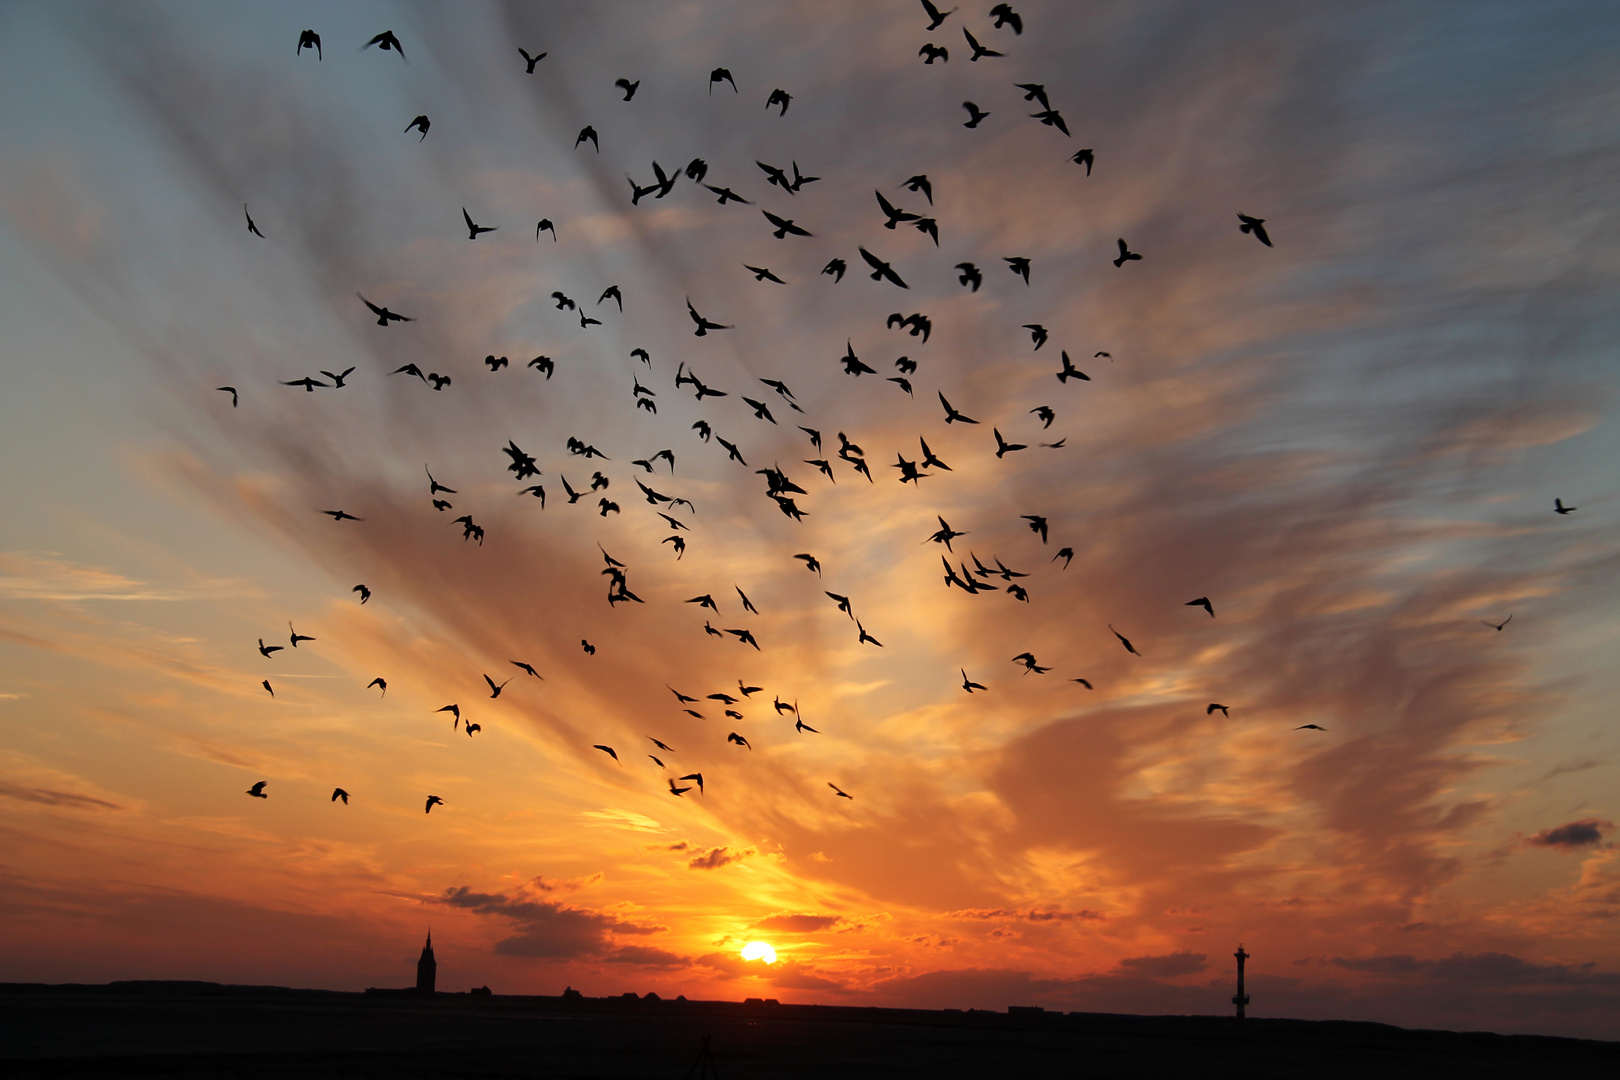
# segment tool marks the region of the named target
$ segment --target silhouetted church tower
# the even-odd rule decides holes
[[[435,992],[436,976],[436,963],[431,942],[431,932],[429,930],[426,941],[417,965],[417,971],[416,992],[423,994],[431,994]]]
[[[1249,955],[1240,943],[1238,951],[1234,955],[1237,962],[1237,991],[1232,1000],[1236,1008],[1236,1017],[1240,1020],[1244,1018],[1246,1006],[1250,1000],[1244,989],[1244,967]]]

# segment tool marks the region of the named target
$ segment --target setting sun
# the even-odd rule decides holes
[[[745,945],[740,953],[744,960],[762,960],[767,964],[773,964],[776,960],[776,953],[772,945],[759,941],[752,941]]]

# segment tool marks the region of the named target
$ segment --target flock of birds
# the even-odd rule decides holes
[[[1028,603],[1027,572],[1010,568],[997,557],[989,567],[973,554],[963,561],[954,550],[952,542],[968,533],[955,529],[940,515],[938,529],[922,541],[940,545],[944,585],[971,594],[1004,591],[1015,600]],[[674,476],[677,456],[668,447],[629,463],[641,473],[632,477],[640,495],[672,532],[665,540],[677,560],[684,557],[690,525],[672,512],[697,513],[690,500],[661,492],[642,479],[660,476],[660,463]],[[708,164],[696,158],[684,168],[667,172],[657,161],[652,164],[653,183],[644,185],[629,177],[631,206],[670,195],[683,177],[717,197],[717,204],[755,205],[730,187],[707,183]],[[797,424],[816,456],[803,461],[835,484],[834,457],[871,483],[875,481],[864,451],[843,432],[836,432],[837,451],[830,454],[821,429]],[[765,690],[738,680],[735,695],[727,690],[694,697],[666,684],[684,714],[705,720],[697,706],[713,701],[730,721],[745,720],[739,709]],[[805,414],[791,389],[780,379],[758,379],[771,394],[737,395],[757,420],[778,426],[775,410]],[[547,497],[536,458],[509,440],[503,450],[509,471],[521,486],[516,494],[536,498],[543,510]],[[765,479],[765,495],[788,517],[801,522],[807,513],[793,498],[809,493],[775,465],[753,471]],[[613,481],[598,469],[577,488],[562,474],[560,488],[570,506],[589,496],[601,518],[623,512],[616,499],[605,494]],[[878,190],[875,200],[887,231],[908,224],[939,245],[939,223],[927,213],[901,210]],[[914,483],[951,469],[920,436],[917,460],[896,454],[899,483]],[[658,753],[645,754],[665,775],[668,793],[683,798],[694,786],[704,794],[704,774],[697,770],[677,777],[659,754],[674,756],[677,750],[657,737],[646,736]],[[609,605],[645,602],[629,588],[629,568],[598,545],[603,559]],[[757,161],[766,183],[790,197],[822,178],[804,174],[795,160],[787,169]],[[1014,83],[1040,109],[1028,116],[1070,138],[1067,122],[1051,104],[1042,83]],[[709,386],[682,362],[675,371],[674,392],[689,388],[698,402],[728,397],[732,392]],[[327,372],[280,382],[309,391],[343,388],[355,368]],[[863,246],[856,249],[874,281],[909,288],[894,266]],[[933,324],[926,314],[895,312],[885,326],[928,342]],[[882,648],[884,644],[864,627],[849,596],[824,589],[826,597],[853,622],[859,644]],[[691,426],[704,444],[712,440],[726,451],[728,459],[748,468],[739,444],[722,437],[702,418]],[[776,240],[814,235],[794,220],[760,208]],[[705,619],[703,632],[760,650],[761,644],[748,627],[717,626]],[[1022,17],[1004,2],[991,7],[992,31],[1024,32]],[[390,374],[414,376],[437,392],[453,384],[450,376],[407,363]],[[797,734],[820,733],[803,719],[798,703],[774,695],[771,705],[777,717],[792,716]],[[577,314],[583,330],[601,322],[587,314],[583,303],[557,290],[550,295],[558,310]],[[428,498],[438,514],[455,509],[446,497],[459,494],[427,472]],[[688,297],[686,307],[697,338],[733,329],[700,313]],[[1265,219],[1238,212],[1238,231],[1272,248]],[[898,374],[886,379],[910,397],[918,364],[904,356],[893,362]],[[415,320],[357,294],[380,328]],[[634,408],[657,415],[659,394],[632,375]],[[594,459],[609,460],[605,453],[575,437],[569,437],[566,450],[588,469]],[[971,261],[954,265],[959,285],[977,292],[984,283],[984,271]],[[852,377],[878,374],[848,343],[839,364]],[[979,425],[979,421],[953,406],[942,391],[936,391],[945,424]],[[473,737],[483,726],[464,717],[459,703],[450,703],[436,711],[452,715],[453,728]],[[899,187],[925,198],[931,213],[934,189],[927,174],[909,176]],[[1060,384],[1092,380],[1061,350],[1060,369],[1053,374]],[[1005,56],[987,47],[964,25],[969,62]],[[1027,650],[1010,659],[1026,674],[1045,675],[1053,669]],[[261,637],[258,652],[268,660],[278,652],[316,639],[298,633],[289,621],[289,646],[267,645]],[[918,52],[925,65],[950,62],[949,47],[930,40]],[[992,427],[996,458],[1031,449],[1028,443],[1011,441]],[[485,531],[468,513],[454,519],[466,539],[484,543]],[[1032,269],[1029,257],[1002,257],[1008,271],[1028,285]],[[778,87],[769,94],[765,107],[785,116],[795,96]],[[406,55],[394,32],[385,30],[364,45]],[[1044,546],[1049,540],[1048,519],[1030,513],[1021,519]],[[722,85],[740,93],[731,71],[717,66],[709,75],[709,92]],[[927,0],[921,0],[932,34],[958,9],[942,12]],[[322,60],[320,34],[307,29],[299,35],[296,54],[310,48]],[[461,211],[470,241],[500,228],[477,223],[464,206]],[[1067,158],[1091,176],[1095,161],[1094,149],[1084,147]],[[788,283],[768,267],[743,264],[756,282]],[[833,258],[820,272],[841,283],[850,265],[844,258]],[[1049,332],[1042,324],[1024,324],[1036,353],[1048,342]],[[549,381],[557,369],[552,359],[541,354],[526,363]],[[719,602],[709,592],[686,600],[721,619]],[[1144,259],[1120,237],[1115,268]],[[597,308],[611,299],[622,313],[625,300],[619,285],[611,285],[596,300]],[[575,149],[587,142],[600,154],[600,136],[589,124],[577,134]],[[1055,409],[1043,404],[1029,410],[1047,431],[1056,417]],[[619,78],[614,84],[628,103],[636,96],[641,81]],[[815,555],[805,551],[792,557],[820,578],[823,566]],[[991,114],[967,100],[968,128],[976,128]],[[518,49],[527,75],[549,54]],[[426,138],[433,122],[421,114],[403,129]],[[498,699],[515,676],[501,682],[484,673],[490,699]],[[960,668],[962,690],[971,695],[989,689]],[[1132,640],[1109,624],[1108,628],[1128,654],[1142,656]],[[1066,570],[1075,554],[1072,547],[1062,545],[1051,558]],[[726,735],[726,744],[751,751],[750,739],[736,730]],[[338,523],[365,519],[342,509],[320,510]],[[543,217],[536,225],[536,241],[546,232],[557,242],[556,223]],[[650,377],[653,367],[649,351],[639,348],[630,353]],[[492,374],[510,366],[509,357],[489,355],[484,361]],[[758,614],[758,610],[740,586],[734,586],[743,613]],[[1185,603],[1215,617],[1215,605],[1202,595]],[[510,660],[523,676],[544,679],[528,661]],[[604,743],[592,747],[623,767],[617,747]],[[358,583],[353,590],[363,605],[373,596],[368,586]],[[1230,715],[1228,704],[1209,702],[1205,713]],[[263,800],[268,782],[260,780],[246,792]],[[366,686],[386,695],[389,684],[380,676]],[[445,802],[438,794],[426,796],[424,813]],[[336,786],[330,799],[348,804],[350,792]],[[1578,509],[1557,498],[1554,511],[1562,516]],[[244,204],[249,233],[265,238]],[[240,402],[237,387],[223,386],[217,389],[230,395],[233,408]],[[854,799],[837,784],[826,782],[836,798]],[[595,656],[596,646],[582,638],[582,653]],[[1070,681],[1092,690],[1090,679],[1072,676]],[[1485,624],[1500,632],[1512,619]],[[1065,438],[1039,446],[1061,450]],[[1326,731],[1313,722],[1294,729]],[[262,688],[274,698],[273,684],[265,678]],[[1098,351],[1094,358],[1111,358],[1107,351]]]

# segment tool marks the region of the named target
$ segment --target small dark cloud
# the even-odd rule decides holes
[[[766,917],[754,925],[754,929],[771,930],[798,933],[806,933],[829,929],[840,921],[840,916],[806,914],[778,913]]]
[[[494,951],[505,956],[563,958],[592,956],[608,958],[615,952],[609,934],[647,935],[660,932],[665,928],[628,922],[615,916],[522,895],[511,897],[501,894],[480,893],[463,886],[447,890],[438,902],[480,914],[507,918],[517,925],[518,933],[497,943]]]
[[[1166,978],[1203,972],[1208,966],[1207,954],[1184,951],[1178,951],[1168,954],[1126,958],[1119,961],[1119,968],[1127,974],[1156,978]]]
[[[1604,835],[1614,829],[1613,822],[1589,817],[1546,830],[1527,839],[1526,843],[1536,846],[1551,847],[1567,852],[1601,843]]]
[[[757,853],[755,848],[738,849],[723,845],[695,853],[688,861],[688,868],[695,869],[710,870],[719,868]]]
[[[50,806],[119,810],[123,809],[120,805],[106,800],[43,788],[18,786],[0,780],[0,797]]]
[[[1075,920],[1091,921],[1104,919],[1104,915],[1090,910],[1062,911],[1027,909],[1000,909],[973,908],[948,912],[945,917],[949,918],[979,920],[1012,920],[1036,922],[1061,922]]]

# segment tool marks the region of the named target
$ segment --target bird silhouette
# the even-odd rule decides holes
[[[371,597],[371,592],[369,588],[363,584],[358,584],[350,591],[360,593],[361,597],[360,601],[363,606]]]
[[[793,555],[793,558],[804,562],[808,570],[817,573],[818,577],[821,576],[821,564],[813,555],[806,553],[802,553]]]
[[[610,746],[599,744],[593,744],[593,748],[603,752],[612,758],[615,762],[619,762],[618,756],[615,750]]]
[[[270,646],[265,645],[263,638],[258,638],[258,650],[265,658],[273,658],[272,654],[277,651],[281,651],[286,648],[278,645]]]
[[[1094,150],[1090,148],[1085,148],[1074,154],[1069,160],[1077,164],[1084,164],[1086,171],[1086,175],[1090,177],[1094,163]]]
[[[1007,263],[1010,271],[1022,277],[1027,287],[1029,283],[1030,267],[1030,260],[1025,257],[1003,257],[1003,261]]]
[[[1482,624],[1486,625],[1499,632],[1504,629],[1508,622],[1510,622],[1513,616],[1511,613],[1501,624],[1491,623],[1481,619]]]
[[[628,102],[632,100],[640,84],[640,80],[632,82],[626,78],[617,78],[614,84],[617,88],[623,90],[624,94],[623,101]]]
[[[1029,114],[1030,118],[1038,119],[1043,125],[1054,127],[1066,136],[1071,135],[1059,111],[1048,109],[1035,114]]]
[[[281,380],[282,385],[295,386],[302,386],[308,392],[312,392],[317,387],[328,387],[330,384],[323,382],[312,377],[303,377],[305,378],[294,380]]]
[[[424,113],[415,117],[403,132],[407,133],[413,129],[418,129],[421,133],[421,137],[418,142],[424,141],[432,122]]]
[[[335,802],[341,798],[344,805],[348,805],[349,799],[349,793],[340,787],[335,787],[331,796],[330,801]]]
[[[290,638],[292,647],[297,648],[299,641],[312,641],[317,639],[307,635],[300,635],[293,629],[291,621],[289,622]]]
[[[743,264],[747,270],[754,274],[756,281],[770,281],[779,284],[785,285],[787,283],[768,268],[757,267],[747,264]]]
[[[1048,523],[1046,517],[1038,515],[1021,515],[1022,519],[1026,521],[1031,532],[1038,534],[1041,538],[1044,545],[1047,541],[1048,533]]]
[[[773,236],[779,239],[784,239],[788,234],[809,237],[813,234],[796,225],[794,221],[777,216],[768,211],[762,210],[762,213],[775,228]]]
[[[937,59],[942,63],[948,62],[949,53],[947,48],[930,43],[926,43],[918,50],[918,56],[922,57],[924,64],[931,66]]]
[[[518,47],[519,52],[526,64],[526,74],[534,74],[537,63],[548,55],[548,52],[541,52],[536,55],[530,55],[523,47]]]
[[[453,714],[453,731],[458,726],[461,720],[461,713],[458,704],[451,704],[435,710],[437,712],[449,712]]]
[[[1066,352],[1062,350],[1061,357],[1062,369],[1055,375],[1061,383],[1065,383],[1071,378],[1077,378],[1083,381],[1091,381],[1089,376],[1074,366]]]
[[[859,619],[856,620],[858,631],[858,644],[871,644],[880,648],[884,647],[883,643],[865,631]]]
[[[709,78],[709,91],[712,95],[713,84],[723,81],[730,83],[733,87],[734,93],[738,92],[736,84],[731,72],[727,68],[721,67],[717,67],[711,71]]]
[[[964,127],[971,129],[977,128],[983,120],[991,114],[982,110],[972,100],[965,100],[962,104],[963,108],[968,111],[970,119],[963,124]]]
[[[1206,715],[1211,715],[1218,710],[1222,712],[1225,717],[1230,718],[1228,707],[1223,704],[1217,703],[1209,703],[1206,708]]]
[[[1117,242],[1120,254],[1112,263],[1117,267],[1122,267],[1126,261],[1139,261],[1144,257],[1138,253],[1131,252],[1125,240],[1121,237]]]
[[[221,392],[227,392],[231,395],[233,408],[237,408],[239,403],[237,389],[233,386],[223,386],[214,388]]]
[[[838,797],[853,800],[853,797],[842,790],[836,785],[830,782],[827,782],[827,786],[833,790]]]
[[[430,812],[434,805],[445,805],[444,800],[438,796],[429,794],[425,802],[425,814]]]
[[[761,651],[757,641],[749,629],[726,629],[725,633],[730,634],[737,637],[741,643],[749,644],[757,650],[755,651]]]
[[[539,238],[540,231],[551,231],[553,235],[554,243],[557,239],[556,230],[553,222],[547,218],[542,218],[537,222],[536,235],[537,242]]]
[[[484,677],[491,690],[491,699],[498,698],[504,688],[511,680],[511,678],[499,684],[495,683],[492,678],[485,674]]]
[[[268,781],[257,781],[245,793],[256,798],[266,799],[268,796],[264,793],[264,789],[267,785]]]
[[[393,312],[385,306],[380,307],[373,304],[361,294],[356,294],[378,319],[377,325],[385,327],[391,322],[403,322],[414,321],[413,317],[407,317]],[[411,368],[416,365],[407,365]]]
[[[600,147],[598,134],[594,126],[587,125],[580,130],[574,145],[575,149],[584,141],[588,140],[592,142],[596,152],[600,153]]]
[[[1074,552],[1073,548],[1067,546],[1060,549],[1051,561],[1055,561],[1060,558],[1064,559],[1064,565],[1063,569],[1067,569],[1074,556]]]
[[[323,59],[321,48],[321,40],[320,35],[311,29],[306,29],[301,32],[299,37],[295,55],[301,55],[302,50],[307,47],[314,48],[317,52],[318,61]]]
[[[792,95],[782,89],[778,88],[772,91],[768,98],[765,106],[767,110],[773,106],[780,106],[780,116],[784,116],[792,99]]]
[[[275,695],[273,689],[268,679],[261,681],[261,685],[274,699]]]
[[[687,792],[691,790],[690,786],[678,786],[673,778],[668,779],[669,790],[671,794],[681,797]],[[658,763],[662,766],[662,761]],[[658,761],[655,757],[653,760]]]
[[[980,44],[965,26],[963,32],[967,42],[972,51],[969,62],[975,62],[982,57],[1003,57],[1005,54],[988,48]]]
[[[1023,27],[1022,19],[1007,3],[1003,2],[997,4],[989,10],[989,16],[995,19],[994,28],[999,29],[1006,25],[1010,25],[1014,30],[1016,35],[1021,35]]]
[[[976,690],[987,691],[987,687],[983,684],[971,680],[967,675],[964,669],[960,669],[963,679],[962,686],[964,690],[970,694]]]
[[[931,32],[939,27],[949,15],[958,9],[954,8],[942,13],[930,0],[921,0],[923,8],[930,20],[926,30]]]
[[[1215,617],[1212,604],[1206,595],[1187,602],[1183,606],[1188,606],[1203,607],[1212,618]]]
[[[1555,498],[1555,514],[1564,515],[1576,511],[1579,507],[1571,506],[1567,506],[1563,504],[1561,498]]]
[[[890,264],[880,259],[862,247],[858,247],[859,252],[867,263],[874,271],[870,276],[872,280],[877,281],[886,279],[901,288],[910,288],[892,268]]]
[[[996,457],[1000,459],[1007,453],[1027,449],[1027,444],[1009,443],[1001,436],[998,429],[993,429],[997,445]]]
[[[1113,628],[1111,624],[1107,624],[1110,630],[1128,652],[1134,655],[1142,656],[1133,645],[1130,640]]]
[[[692,773],[678,778],[681,780],[691,781],[695,782],[701,794],[705,792],[704,785],[704,780],[701,773]]]
[[[1321,731],[1325,731],[1329,730],[1314,723],[1307,723],[1309,724],[1300,725],[1294,730],[1305,730],[1307,729]]]
[[[1038,101],[1043,109],[1050,109],[1050,103],[1043,84],[1029,83],[1015,83],[1015,87],[1025,91],[1024,101]]]
[[[1237,215],[1240,221],[1240,232],[1247,234],[1251,233],[1264,245],[1268,247],[1273,246],[1264,227],[1264,219],[1255,218],[1238,211]]]
[[[405,53],[398,39],[390,29],[378,34],[368,41],[362,50],[376,44],[381,51],[387,51],[391,49],[398,52],[402,60],[406,60]]]
[[[736,732],[732,732],[728,734],[726,741],[730,744],[740,745],[747,749],[751,750],[751,745],[745,737]]]
[[[264,234],[259,230],[251,216],[248,212],[248,204],[244,203],[244,215],[246,219],[247,230],[254,235],[264,238]]]
[[[949,424],[955,422],[977,425],[978,421],[962,413],[953,407],[940,391],[936,393],[946,413],[945,422]]]
[[[380,697],[385,697],[387,688],[386,680],[381,677],[377,677],[367,684],[366,688],[378,687],[381,690]]]
[[[693,336],[704,337],[710,330],[724,330],[734,328],[730,326],[719,324],[707,319],[699,314],[688,297],[686,304],[690,316],[697,328]],[[698,395],[699,401],[704,395],[701,391]]]

